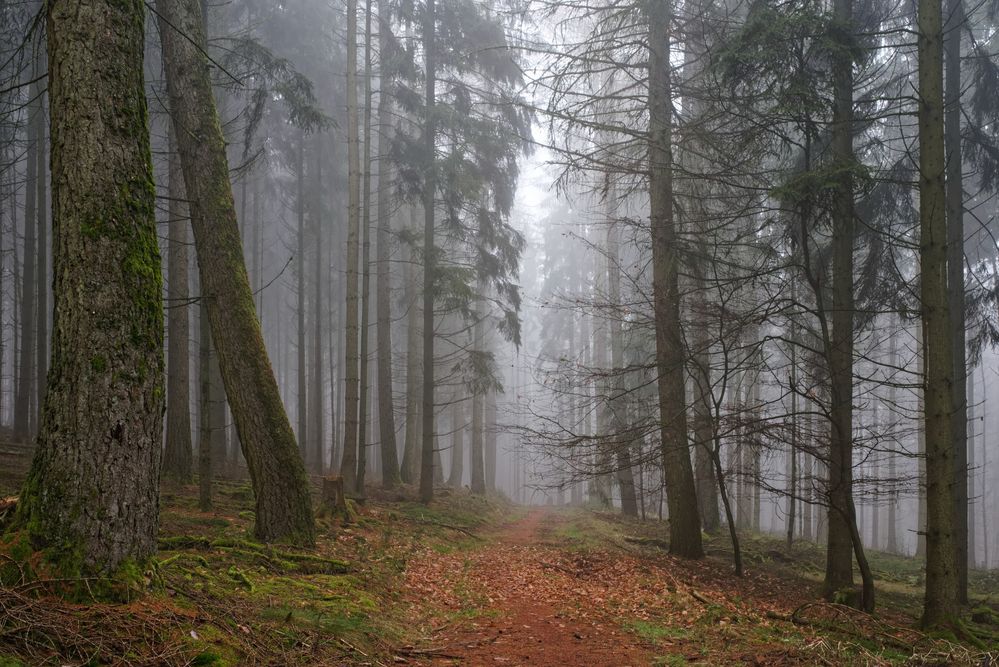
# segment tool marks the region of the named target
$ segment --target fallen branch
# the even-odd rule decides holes
[[[468,536],[478,540],[484,539],[462,527],[444,523],[443,522],[439,522],[423,520],[417,520],[417,523],[421,525],[428,525],[453,530],[468,535]]]

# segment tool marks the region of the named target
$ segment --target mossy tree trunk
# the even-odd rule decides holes
[[[315,528],[306,474],[266,351],[243,258],[224,142],[212,92],[207,59],[199,46],[205,43],[203,21],[197,0],[157,0],[156,9],[171,27],[161,32],[169,95],[192,216],[192,224],[199,265],[202,298],[206,299],[209,321],[229,402],[256,497],[255,537],[265,541],[283,540],[303,544],[314,542]]]
[[[18,520],[36,548],[45,549],[67,577],[86,572],[109,573],[130,560],[143,560],[155,552],[163,401],[163,321],[160,263],[154,215],[154,197],[143,73],[144,7],[140,1],[56,0],[47,5],[53,196],[55,312],[52,365],[43,407],[36,454],[20,498]]]

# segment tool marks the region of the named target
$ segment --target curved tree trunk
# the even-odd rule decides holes
[[[264,344],[243,257],[222,132],[215,107],[207,61],[198,45],[205,43],[203,23],[197,0],[157,0],[157,11],[169,26],[160,27],[171,107],[192,215],[192,224],[198,257],[202,299],[206,299],[213,341],[215,342],[224,383],[256,496],[255,537],[265,541],[283,540],[306,545],[314,541],[315,528],[307,479]]]
[[[163,400],[163,321],[160,262],[154,217],[155,203],[143,76],[144,6],[137,1],[58,0],[47,5],[51,112],[55,290],[56,301],[52,369],[43,407],[36,454],[21,495],[17,518],[36,548],[46,549],[65,574],[112,571],[128,559],[144,560],[155,551]]]

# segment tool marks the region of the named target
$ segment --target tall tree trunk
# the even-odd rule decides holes
[[[175,124],[188,196],[191,202],[192,224],[198,258],[202,297],[208,300],[208,314],[229,401],[254,489],[256,501],[255,537],[264,541],[280,540],[308,545],[314,541],[315,529],[307,478],[267,354],[243,258],[223,138],[214,102],[207,61],[200,45],[205,43],[203,22],[196,0],[157,0],[156,9],[168,25],[160,28],[171,108]]]
[[[296,300],[297,304],[296,310],[297,322],[296,332],[297,374],[297,396],[296,400],[297,420],[297,434],[299,451],[303,462],[309,460],[308,455],[309,440],[307,407],[308,403],[308,372],[306,362],[307,345],[306,340],[306,310],[307,306],[306,291],[306,260],[305,243],[307,231],[305,221],[305,135],[303,130],[299,128],[296,179],[297,251],[295,261],[297,272]]]
[[[38,135],[38,125],[34,119],[42,113],[39,102],[41,85],[36,82],[29,85],[29,95],[27,137],[28,144],[25,179],[23,253],[21,281],[20,336],[14,419],[14,433],[17,438],[26,440],[31,436],[32,424],[32,399],[33,363],[35,359],[34,345],[37,341],[36,327],[36,242],[37,190],[36,186],[38,154],[42,139]],[[40,71],[41,65],[33,60],[32,74]]]
[[[923,559],[926,555],[926,515],[927,509],[926,500],[926,434],[925,423],[917,423],[917,510],[916,533],[916,558]],[[926,398],[925,389],[926,366],[924,337],[922,323],[916,329],[916,374],[920,385],[916,388],[917,396],[917,415],[926,415],[925,402]]]
[[[497,438],[497,414],[496,395],[495,391],[490,391],[485,398],[484,457],[485,485],[488,492],[496,492],[496,486],[498,445]]]
[[[649,154],[654,307],[656,323],[656,357],[658,380],[661,439],[665,483],[668,491],[670,527],[670,553],[687,558],[701,558],[703,554],[700,521],[687,435],[683,344],[681,330],[678,276],[679,261],[673,217],[671,117],[672,113],[669,35],[670,11],[667,3],[651,2],[647,6],[649,25],[650,72],[649,77]]]
[[[823,590],[825,596],[831,600],[842,591],[853,587],[853,533],[857,522],[853,504],[853,404],[854,290],[853,282],[855,230],[854,189],[852,174],[856,164],[853,147],[853,59],[850,48],[853,42],[853,0],[835,0],[833,10],[840,40],[833,63],[833,89],[832,147],[834,167],[839,174],[832,209],[833,236],[832,241],[832,328],[828,352],[830,381],[830,435],[826,567]],[[864,606],[874,603],[865,599]]]
[[[192,478],[192,439],[191,435],[189,309],[187,301],[189,297],[189,271],[187,250],[188,240],[187,227],[189,223],[180,157],[176,150],[174,131],[168,121],[168,184],[169,190],[168,219],[168,350],[166,443],[163,455],[163,475],[182,483],[189,483]]]
[[[422,403],[422,442],[420,475],[420,499],[424,504],[432,501],[434,484],[434,410],[435,402],[434,311],[437,250],[435,246],[436,142],[436,15],[435,0],[426,0],[424,15],[423,46],[424,50],[426,87],[423,145],[426,162],[423,190],[424,221],[423,240],[423,358]]]
[[[143,75],[145,7],[140,3],[64,0],[46,5],[51,113],[55,291],[56,299],[52,370],[42,412],[35,457],[20,496],[17,523],[26,529],[33,546],[59,565],[65,577],[87,572],[110,573],[128,559],[144,560],[155,552],[159,496],[158,492],[163,399],[163,321],[160,262],[155,223],[155,200]]]
[[[405,439],[401,474],[403,483],[417,483],[419,476],[419,454],[422,431],[420,420],[422,358],[421,354],[421,305],[417,287],[418,283],[417,254],[412,245],[407,244],[406,280],[405,293],[407,308],[407,338]],[[412,207],[411,212],[411,232],[417,233],[416,222],[416,207]]]
[[[357,492],[363,496],[367,465],[367,450],[370,433],[368,427],[370,422],[369,407],[370,384],[369,361],[369,323],[371,308],[370,274],[371,198],[372,90],[371,86],[372,66],[371,40],[372,0],[367,0],[365,15],[364,111],[363,122],[364,151],[362,161],[363,214],[362,219],[362,251],[361,264],[362,278],[360,308],[360,347],[359,358],[360,364],[359,377],[360,381]]]
[[[199,473],[199,508],[206,512],[212,509],[213,503],[212,487],[214,474],[213,467],[211,408],[212,404],[211,377],[211,334],[207,308],[207,300],[203,298],[199,302],[199,437],[198,441]]]
[[[946,191],[948,297],[951,319],[953,356],[952,439],[954,454],[954,493],[955,499],[954,538],[957,551],[958,599],[961,604],[968,604],[969,489],[968,484],[968,427],[965,289],[964,266],[963,184],[962,179],[963,166],[961,146],[961,53],[964,13],[962,0],[947,0],[947,21],[944,29],[945,85],[945,117]]]
[[[941,0],[919,0],[917,8],[918,91],[920,228],[920,289],[926,372],[924,382],[926,457],[926,567],[925,600],[922,624],[928,628],[952,625],[957,617],[959,604],[959,580],[954,515],[955,506],[952,414],[954,390],[954,351],[947,288],[947,231],[945,179],[942,24]]]
[[[357,484],[360,384],[358,349],[359,345],[359,272],[361,193],[357,67],[357,0],[347,0],[347,71],[346,75],[348,168],[348,206],[346,284],[345,347],[345,362],[344,431],[341,470],[345,492],[358,493]]]
[[[989,487],[987,476],[988,472],[987,443],[985,435],[987,428],[987,418],[988,394],[984,362],[981,366],[980,377],[982,385],[981,418],[980,429],[981,433],[982,477],[982,493],[980,515],[982,528],[983,566],[986,570],[990,567],[989,552],[988,492]]]
[[[976,435],[975,426],[978,420],[979,404],[976,403],[976,389],[974,377],[974,367],[967,368],[967,398],[969,427],[966,434],[967,454],[968,495],[969,499],[975,499],[978,494],[975,477],[976,465],[976,458],[975,443]],[[968,532],[967,559],[967,568],[974,569],[977,564],[976,531],[975,518],[973,510],[974,505],[972,500],[967,506],[966,516]]]
[[[889,439],[891,450],[888,454],[888,477],[890,481],[890,491],[887,516],[887,552],[898,555],[901,551],[898,540],[897,525],[898,492],[897,449],[899,445],[897,434],[898,428],[897,412],[898,408],[897,395],[897,381],[891,379],[889,384],[888,403],[891,415],[890,422],[890,435]],[[889,356],[888,364],[890,376],[893,378],[898,367],[897,341],[899,330],[895,316],[893,314],[890,321]]]
[[[35,281],[37,292],[37,324],[35,328],[35,370],[36,410],[40,410],[44,402],[48,364],[48,348],[49,334],[48,317],[49,313],[48,292],[49,286],[48,253],[48,239],[47,192],[48,180],[46,170],[46,135],[44,90],[40,88],[37,103],[37,112],[33,121],[36,125],[36,160],[37,172],[35,177],[36,197],[37,251],[37,277]]]
[[[612,396],[610,397],[615,445],[617,476],[620,491],[622,514],[633,517],[639,516],[631,454],[632,440],[627,416],[628,410],[624,377],[624,333],[622,325],[623,316],[615,315],[610,323],[612,382]],[[611,219],[607,232],[607,252],[609,297],[614,308],[621,308],[619,233],[616,219]]]
[[[484,396],[482,390],[477,388],[473,393],[472,400],[472,412],[470,462],[470,487],[473,494],[485,495],[486,489],[486,483],[484,449]],[[479,351],[483,349],[484,341],[484,325],[482,313],[476,312],[476,322],[473,329],[473,350]],[[479,287],[482,287],[481,281]]]
[[[323,288],[326,267],[324,263],[323,242],[324,215],[322,197],[322,164],[321,141],[317,140],[314,146],[315,162],[314,175],[313,230],[315,246],[314,290],[314,312],[311,373],[312,385],[310,393],[310,405],[309,409],[312,423],[309,435],[311,443],[311,468],[317,474],[323,475],[325,467],[323,401],[323,337],[324,305]]]
[[[463,440],[465,425],[463,404],[460,398],[456,397],[452,402],[451,411],[452,444],[451,449],[451,463],[447,482],[448,486],[455,488],[461,488],[464,470],[464,444]]]
[[[377,370],[379,437],[381,445],[382,485],[386,488],[393,488],[401,482],[397,447],[393,392],[391,314],[391,266],[390,262],[391,214],[391,168],[388,156],[388,137],[392,127],[392,105],[388,91],[390,84],[388,55],[391,48],[391,23],[389,17],[388,0],[379,0],[378,22],[379,58],[379,85],[377,131],[378,143],[377,222],[376,243],[377,349]]]

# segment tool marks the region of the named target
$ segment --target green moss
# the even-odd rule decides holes
[[[91,369],[97,374],[101,374],[105,372],[107,368],[107,362],[106,358],[100,355],[94,355],[91,359]]]
[[[250,580],[241,570],[234,566],[230,566],[227,572],[227,575],[243,587],[252,592],[254,589],[254,585]]]

